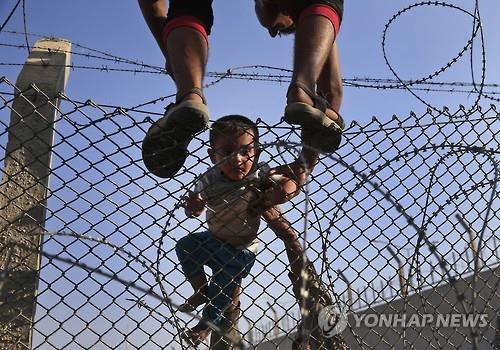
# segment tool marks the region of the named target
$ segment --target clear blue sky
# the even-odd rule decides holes
[[[135,1],[112,0],[98,1],[26,0],[26,32],[39,35],[63,38],[86,47],[120,57],[159,67],[163,66],[163,58],[142,17]],[[400,78],[414,80],[426,77],[447,64],[467,43],[473,29],[472,18],[459,10],[433,6],[420,6],[399,16],[386,33],[386,54]],[[214,0],[215,23],[210,41],[208,72],[223,72],[232,68],[250,65],[263,65],[291,69],[293,37],[272,38],[258,24],[253,12],[253,0]],[[342,30],[337,40],[344,78],[394,78],[384,60],[381,43],[385,25],[395,13],[416,2],[385,0],[370,1],[346,0]],[[167,75],[106,71],[106,68],[133,69],[138,67],[85,57],[75,53],[95,53],[74,45],[73,65],[99,67],[103,70],[75,69],[70,72],[66,94],[77,102],[91,99],[99,104],[130,107],[176,92]],[[276,123],[284,110],[287,83],[225,80],[206,90],[212,119],[232,112]],[[407,91],[346,88],[341,113],[348,124],[355,120],[362,124],[366,123],[375,115],[381,120],[389,120],[394,114],[404,117],[413,111],[418,115],[424,114],[427,107]],[[116,215],[113,207],[99,202],[100,196],[113,195],[112,186],[97,193],[92,192],[88,182],[75,180],[72,187],[88,190],[100,211],[90,214],[109,215],[108,222],[101,222],[88,233],[94,235],[102,227],[102,233],[116,225],[124,232],[109,239],[117,244],[126,244],[126,238],[144,228],[154,237],[163,222],[154,228],[149,227],[152,217],[141,213],[135,224],[127,221],[127,215],[138,211],[122,193],[113,198],[115,204],[125,203],[129,206]],[[500,47],[498,43],[500,3],[496,0],[483,0],[480,7],[486,56],[486,83],[500,83]],[[0,63],[17,65],[0,65],[0,74],[14,83],[28,53],[26,49],[1,45]],[[474,94],[415,91],[420,96],[438,108],[448,105],[453,112],[461,104],[468,106],[476,100]],[[471,82],[470,50],[433,82]],[[24,32],[21,4],[0,35],[0,44],[21,45],[25,43],[25,35],[11,34],[6,31]],[[123,311],[101,294],[93,301],[111,320]],[[481,77],[481,41],[477,39],[474,43],[473,64],[476,81]],[[17,0],[1,0],[0,5],[0,25],[4,21]],[[147,313],[123,302],[135,320],[148,317]],[[123,184],[126,194],[140,193],[141,189],[128,185],[121,176],[113,181]],[[171,202],[150,209],[151,216],[162,217]],[[169,100],[145,107],[148,112],[161,113]],[[473,13],[474,1],[455,1],[451,3]],[[338,240],[340,250],[345,243],[345,255],[353,256],[357,253],[349,250],[348,240]],[[166,195],[150,180],[140,184],[149,184],[155,196]],[[252,295],[260,295],[266,288],[254,285],[247,291]],[[89,203],[75,200],[74,207],[83,212],[88,209]],[[85,231],[87,223],[83,220],[68,228]],[[65,210],[66,222],[79,217],[75,211]],[[147,319],[140,327],[156,329],[156,321]],[[252,308],[246,314],[255,320],[259,318],[259,309]],[[46,305],[58,300],[56,295],[44,295]],[[89,319],[95,310],[82,309],[82,318]],[[359,231],[368,230],[370,222],[361,220]],[[75,254],[87,248],[80,244],[72,245]],[[119,295],[123,288],[115,286],[109,288],[112,294]],[[121,336],[111,333],[105,339],[112,343]],[[109,250],[98,248],[94,250],[106,257],[111,254]],[[9,117],[7,108],[0,112],[2,123]],[[141,196],[140,206],[153,201],[147,196]],[[176,259],[170,251],[173,262],[164,264],[164,269],[172,268]],[[135,332],[132,339],[147,339],[146,335]],[[271,263],[270,255],[262,255],[262,264]],[[123,261],[113,261],[113,269],[126,265]],[[292,300],[289,296],[280,301],[288,308]],[[77,329],[81,326],[76,319],[67,326]],[[282,249],[281,243],[274,243],[270,248],[275,251]],[[263,274],[259,280],[263,283],[274,277]],[[92,325],[107,326],[107,321],[101,319]],[[60,179],[51,179],[53,187],[62,184]],[[72,302],[77,303],[83,299],[71,294]],[[258,306],[267,308],[266,299],[261,299]],[[117,325],[123,331],[135,324]],[[183,227],[191,229],[199,224],[191,222]],[[125,278],[135,276],[133,271],[126,270]],[[100,175],[87,172],[87,180]],[[31,46],[36,39],[33,35],[27,37]],[[154,260],[154,253],[148,250],[145,255]],[[60,283],[60,290],[70,289],[67,284]],[[333,268],[344,268],[340,259]],[[87,284],[84,291],[89,292],[94,286]],[[288,283],[285,275],[279,279],[284,284]],[[53,227],[65,225],[54,220]],[[255,69],[241,72],[268,72]],[[362,265],[354,265],[353,269],[363,269]],[[3,84],[0,93],[8,92]],[[249,305],[249,299],[243,299],[244,305]],[[131,169],[131,173],[137,174],[138,169]],[[78,197],[72,193],[65,198]],[[60,273],[55,269],[46,273]],[[190,290],[184,285],[184,290],[187,294]],[[264,270],[260,264],[256,271]],[[185,235],[183,229],[177,236]],[[489,99],[482,103],[489,106]],[[277,286],[276,293],[283,291]],[[54,200],[53,205],[62,205]],[[151,242],[142,242],[146,246]]]
[[[163,66],[163,59],[141,16],[135,1],[75,1],[71,2],[49,0],[45,1],[26,1],[27,32],[64,38],[79,44],[125,58],[157,66]],[[388,30],[386,51],[391,62],[402,79],[418,79],[426,76],[448,63],[466,44],[472,30],[472,19],[464,13],[451,9],[433,6],[419,7],[400,16]],[[288,68],[292,67],[292,37],[272,39],[259,25],[253,13],[253,1],[214,1],[215,23],[210,41],[210,55],[208,71],[222,72],[230,68],[257,64]],[[338,42],[344,78],[394,78],[384,62],[381,45],[385,24],[397,11],[416,2],[381,0],[377,1],[346,1],[344,19]],[[73,70],[66,93],[73,98],[83,100],[90,98],[99,103],[128,106],[172,93],[174,88],[168,77],[145,74],[132,74],[116,72],[101,73],[85,70]],[[213,117],[234,112],[276,120],[282,113],[287,85],[266,82],[227,81],[206,91]],[[395,114],[406,115],[409,111],[423,109],[422,104],[406,92],[386,92],[367,89],[346,88],[342,112],[348,122],[354,120],[362,121],[375,115],[383,119]],[[496,37],[498,26],[495,15],[500,5],[494,0],[480,1],[488,66],[486,81],[492,83],[499,81],[500,69],[493,63],[499,60],[500,50]],[[452,67],[433,81],[470,81],[469,51]],[[437,106],[473,103],[475,96],[442,94],[421,94],[424,98],[428,98]],[[23,63],[26,57],[26,50],[2,47],[2,62]],[[21,4],[5,30],[23,31]],[[95,66],[106,65],[113,67],[113,63],[88,60],[82,57],[73,56],[73,64]],[[24,44],[24,36],[1,33],[0,39],[2,43]],[[475,43],[475,56],[476,80],[480,75],[480,40]],[[2,67],[2,71],[11,81],[15,79],[21,67]],[[4,0],[0,5],[3,20],[16,1]],[[474,1],[456,1],[452,3],[472,12]],[[31,45],[35,38],[28,37]],[[83,50],[75,48],[76,53]]]

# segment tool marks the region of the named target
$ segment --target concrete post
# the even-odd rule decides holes
[[[71,43],[55,39],[37,41],[22,70],[16,83],[15,98],[12,105],[11,119],[2,180],[0,188],[0,275],[3,279],[0,291],[0,349],[30,349],[38,283],[38,274],[40,267],[42,237],[40,233],[44,226],[46,215],[46,204],[49,176],[51,172],[51,154],[54,135],[54,124],[58,103],[57,93],[63,92],[69,73]]]

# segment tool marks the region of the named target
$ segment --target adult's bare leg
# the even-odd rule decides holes
[[[334,43],[331,49],[327,59],[320,74],[317,84],[317,90],[322,93],[333,109],[338,112],[341,106],[343,95],[343,90],[341,70],[337,47],[336,43]]]
[[[176,84],[178,92],[177,94],[178,98],[194,87],[201,88],[207,62],[208,58],[208,45],[202,34],[196,30],[188,27],[179,27],[172,30],[169,34],[165,43],[162,33],[166,18],[167,12],[166,0],[138,0],[142,12],[146,22],[166,59],[169,72]],[[186,96],[184,100],[190,100],[198,102],[202,102],[201,96],[193,93]]]
[[[201,89],[206,66],[208,58],[208,45],[205,39],[200,32],[188,27],[179,27],[172,30],[168,36],[166,42],[167,60],[169,64],[171,75],[177,86],[177,98],[179,99],[191,89],[196,87]],[[198,102],[203,102],[200,96],[194,93],[190,93],[183,99]]]
[[[167,57],[166,48],[163,43],[162,34],[162,30],[166,19],[167,13],[167,8],[165,0],[138,0],[139,5],[144,18],[148,26],[156,41],[164,56]]]
[[[292,77],[292,82],[299,81],[305,84],[310,90],[314,91],[324,66],[331,52],[335,39],[335,30],[330,20],[322,16],[314,15],[305,17],[297,26],[295,37],[294,60],[294,67]],[[292,87],[289,91],[287,97],[287,103],[302,102],[313,106],[313,100],[301,89],[297,87]],[[336,115],[331,110],[326,113],[329,118],[335,119]]]
[[[142,156],[147,169],[157,176],[164,178],[172,178],[181,169],[188,155],[188,146],[194,135],[205,128],[208,122],[209,113],[201,92],[203,78],[208,57],[208,45],[206,37],[205,28],[196,29],[199,23],[190,23],[185,24],[179,23],[171,28],[165,28],[166,14],[166,0],[139,0],[139,4],[144,17],[152,33],[166,58],[166,68],[176,84],[177,89],[176,100],[177,104],[168,109],[164,117],[151,126],[147,133],[142,145]]]

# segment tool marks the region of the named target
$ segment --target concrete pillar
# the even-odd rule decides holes
[[[31,349],[31,336],[35,309],[42,238],[39,233],[44,226],[46,215],[46,204],[49,176],[51,172],[51,156],[55,125],[54,124],[58,103],[57,93],[63,92],[69,73],[71,43],[54,39],[37,41],[22,70],[16,83],[15,100],[13,100],[2,182],[0,188],[0,275],[3,279],[0,284],[0,349]]]

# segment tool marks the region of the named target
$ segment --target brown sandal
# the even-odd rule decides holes
[[[200,88],[193,88],[180,98],[180,102],[170,104],[166,109],[165,115],[153,124],[149,129],[143,141],[142,148],[142,157],[146,168],[156,176],[164,178],[172,178],[178,172],[185,162],[188,154],[188,146],[195,134],[207,128],[209,117],[209,113],[204,96]],[[183,100],[189,93],[194,93],[202,97],[203,103]]]
[[[325,113],[327,109],[333,110],[326,99],[309,89],[304,83],[297,81],[290,85],[289,90],[296,87],[302,89],[313,101],[313,106],[300,102],[296,102],[288,104],[284,113],[284,120],[290,124],[300,125],[303,127],[302,134],[302,139],[305,144],[316,149],[322,153],[332,153],[339,147],[344,126],[344,121],[338,112],[334,111],[338,115],[338,120],[333,120],[327,117]]]

